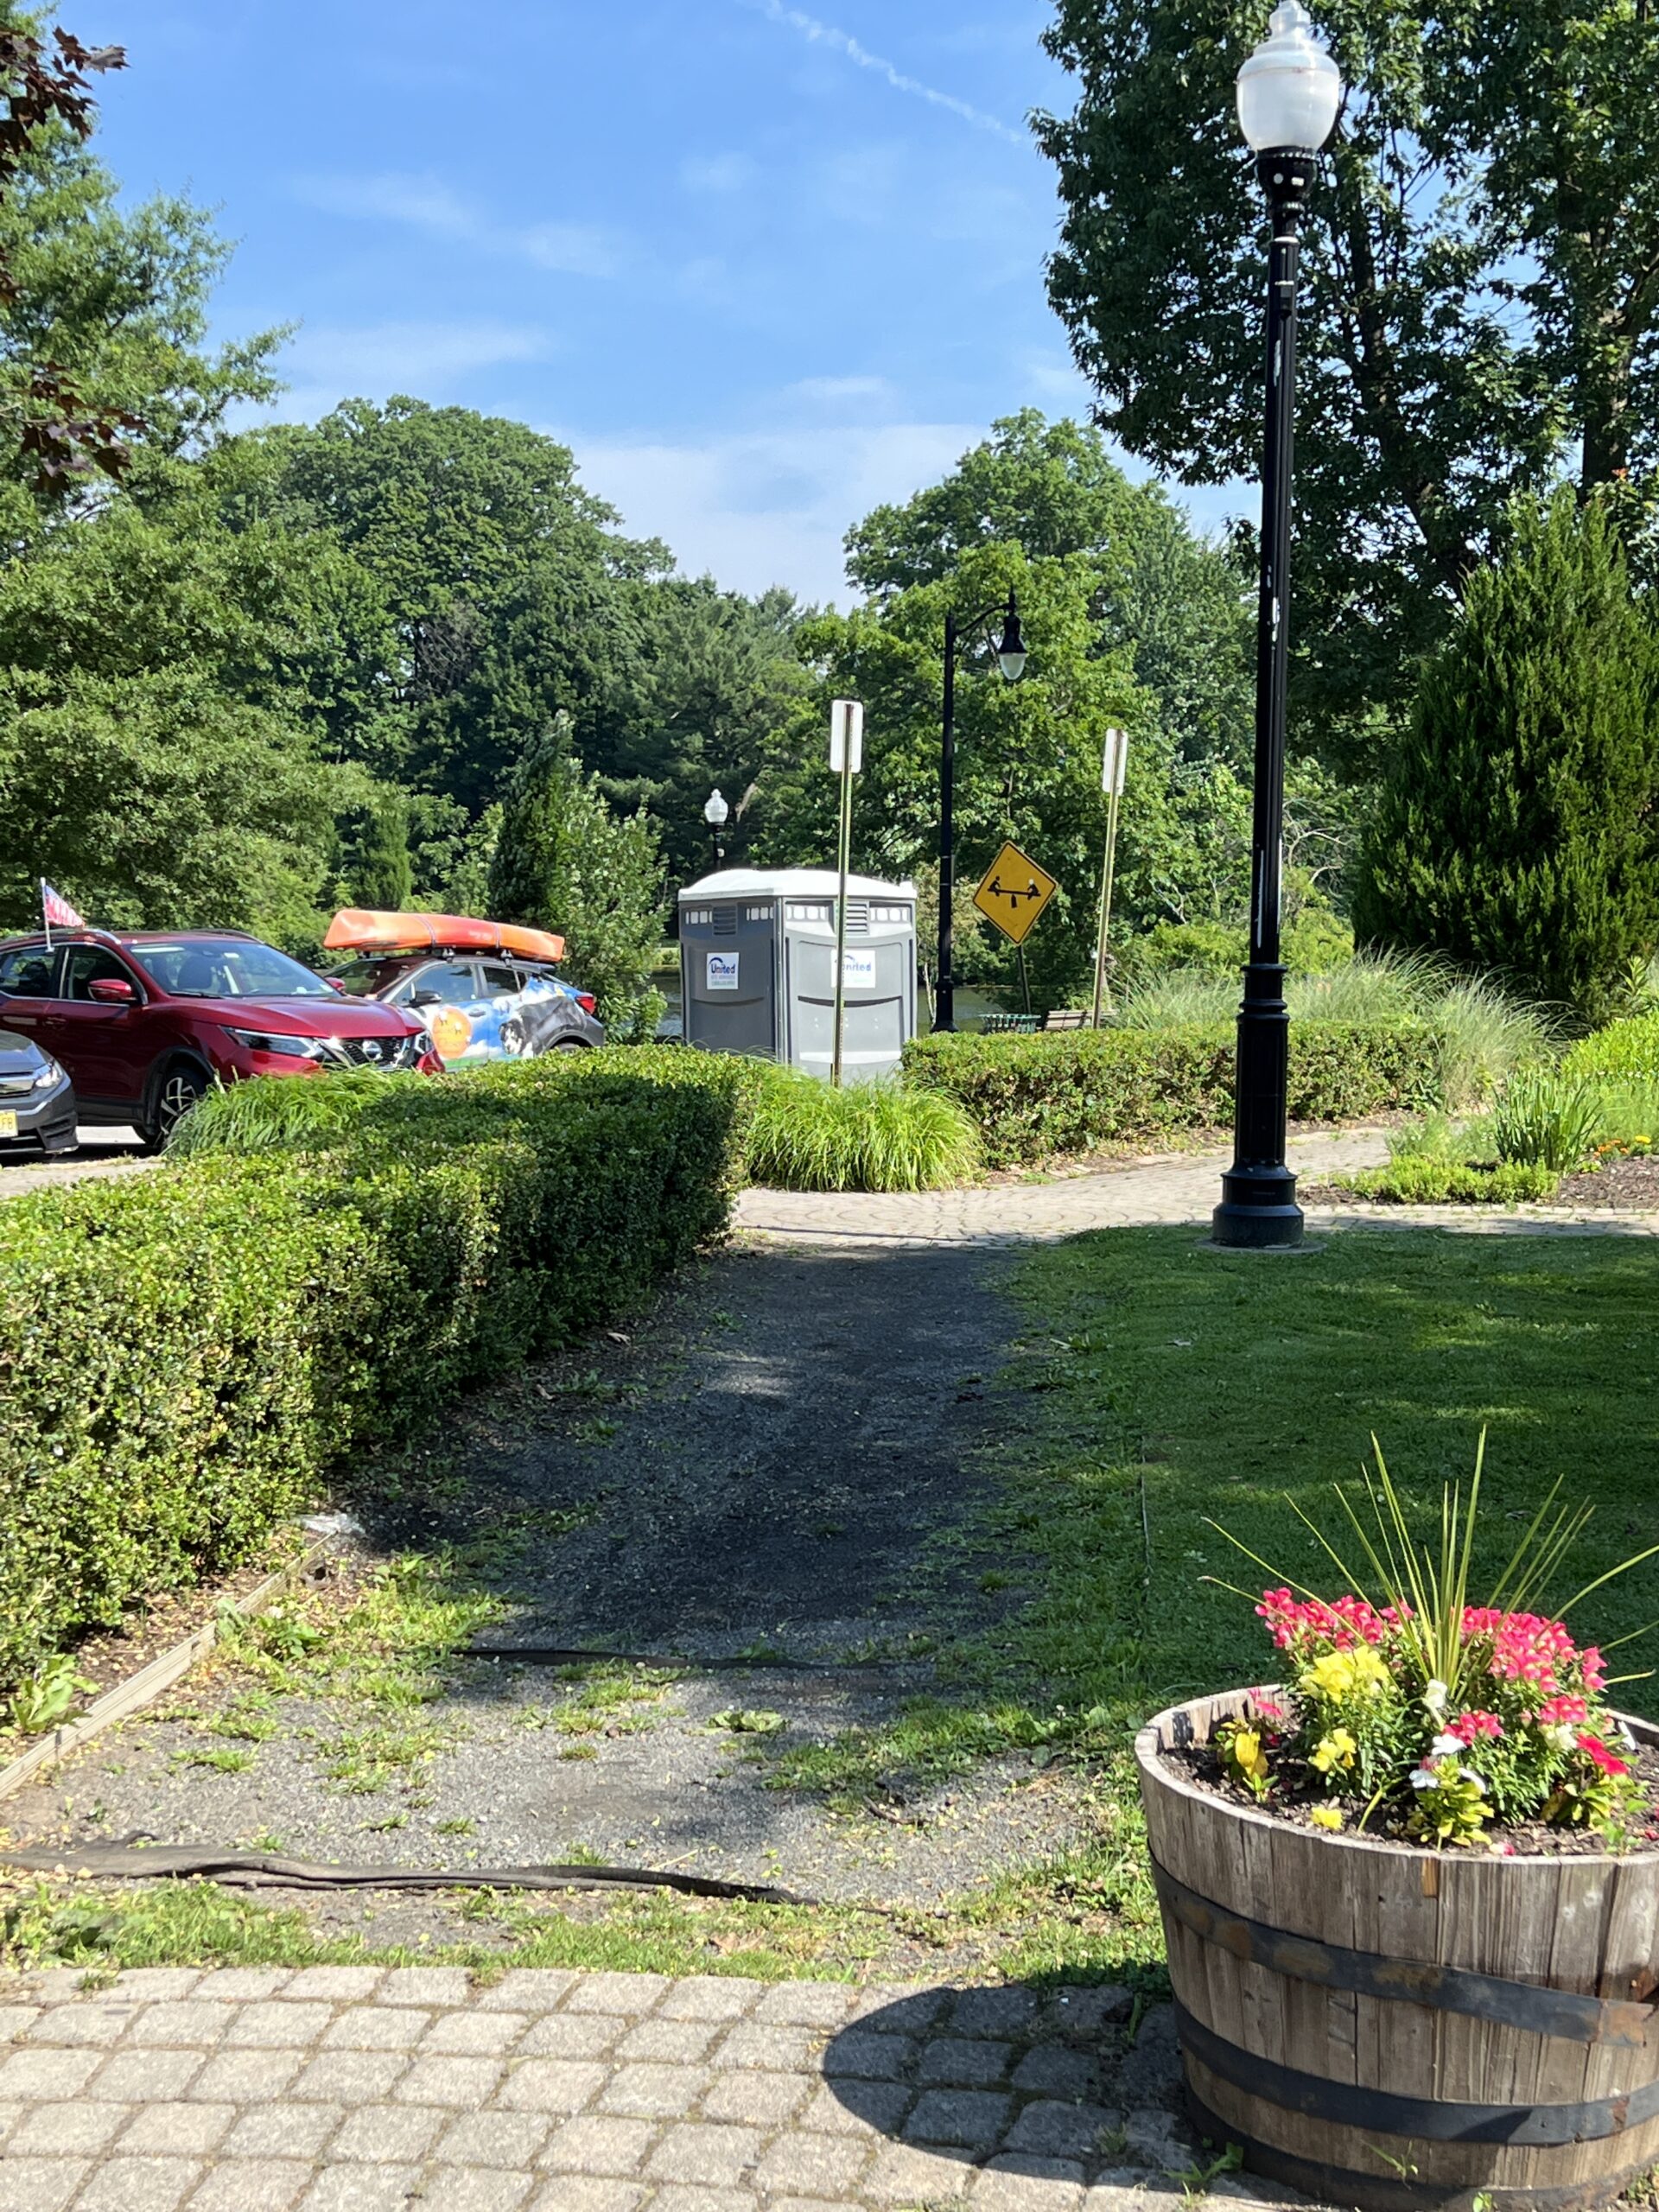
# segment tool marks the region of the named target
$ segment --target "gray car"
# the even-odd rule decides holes
[[[72,1082],[60,1064],[30,1039],[18,1032],[0,1027],[0,1160],[26,1149],[56,1155],[74,1151],[79,1139],[77,1109]]]

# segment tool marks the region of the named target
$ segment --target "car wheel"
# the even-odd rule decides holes
[[[177,1064],[166,1071],[156,1092],[153,1116],[143,1132],[151,1149],[163,1148],[170,1141],[181,1120],[207,1092],[208,1083],[199,1069],[187,1064]]]
[[[582,1040],[575,1038],[563,1038],[556,1041],[550,1049],[556,1052],[566,1053],[581,1052],[589,1049]]]

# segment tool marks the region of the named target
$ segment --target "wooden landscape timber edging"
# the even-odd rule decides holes
[[[1310,2194],[1373,2212],[1475,2204],[1568,2212],[1606,2202],[1659,2156],[1659,1853],[1513,1857],[1407,1848],[1352,1834],[1319,1832],[1205,1789],[1162,1753],[1207,1742],[1219,1721],[1246,1712],[1254,1693],[1239,1691],[1168,1709],[1140,1732],[1136,1751],[1192,2111],[1204,2133],[1242,2145],[1248,2167]],[[1629,1720],[1638,1737],[1659,1742],[1659,1729]]]
[[[13,1794],[35,1776],[109,1726],[149,1707],[213,1648],[218,1639],[218,1623],[212,1619],[136,1673],[102,1694],[84,1713],[45,1735],[0,1769],[0,1799]],[[244,1617],[259,1614],[326,1559],[333,1548],[327,1541],[313,1545],[296,1561],[267,1577],[236,1604],[236,1611]]]

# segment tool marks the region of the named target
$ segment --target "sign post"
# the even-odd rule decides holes
[[[1108,823],[1099,906],[1091,1026],[1097,1030],[1102,1026],[1103,1001],[1109,1002],[1105,977],[1120,803],[1124,788],[1128,736],[1124,729],[1114,727],[1106,730],[1102,772],[1102,788],[1108,799]]]
[[[831,702],[830,765],[840,778],[837,892],[831,1083],[836,1089],[842,1086],[845,996],[847,887],[850,861],[852,779],[861,771],[864,714],[861,702],[838,699]]]

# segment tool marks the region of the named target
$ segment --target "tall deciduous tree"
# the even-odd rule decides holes
[[[1362,861],[1354,911],[1360,936],[1508,971],[1532,990],[1595,1015],[1604,1010],[1631,959],[1651,953],[1659,933],[1659,658],[1647,615],[1631,602],[1622,552],[1598,504],[1580,512],[1567,489],[1546,505],[1519,505],[1503,561],[1475,572],[1451,636],[1426,669],[1408,735],[1392,754]]]
[[[626,817],[613,813],[597,784],[572,754],[570,719],[562,715],[528,748],[507,779],[489,884],[489,912],[496,918],[553,930],[565,937],[567,972],[598,1000],[600,1016],[613,1037],[625,1039],[652,1034],[663,1001],[649,983],[663,928],[663,868],[654,828],[642,810]]]
[[[1320,10],[1351,95],[1306,214],[1297,467],[1299,681],[1324,743],[1351,758],[1365,751],[1368,710],[1408,697],[1415,656],[1442,636],[1513,495],[1573,462],[1584,490],[1654,461],[1659,360],[1659,47],[1644,0],[1332,0]],[[1262,0],[1059,0],[1046,44],[1079,86],[1073,114],[1038,118],[1039,140],[1057,167],[1065,217],[1049,285],[1080,365],[1099,391],[1102,423],[1134,454],[1192,484],[1255,475],[1260,450],[1262,202],[1233,116],[1234,75],[1263,28]]]

